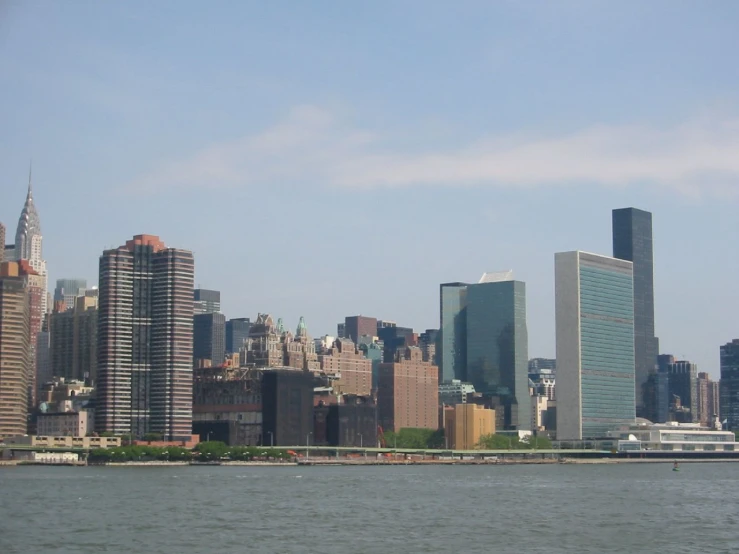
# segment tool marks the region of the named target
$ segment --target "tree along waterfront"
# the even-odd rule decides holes
[[[177,446],[157,447],[145,445],[133,445],[104,449],[96,449],[91,451],[88,460],[92,463],[120,462],[135,461],[210,461],[229,460],[240,461],[265,460],[288,460],[292,458],[291,454],[284,450],[249,446],[229,446],[222,442],[216,441],[200,442],[193,450]]]

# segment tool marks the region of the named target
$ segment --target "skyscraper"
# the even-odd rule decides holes
[[[33,200],[31,174],[29,169],[29,179],[26,199],[18,222],[15,239],[14,254],[15,260],[27,260],[43,281],[42,287],[43,291],[41,302],[41,309],[44,316],[48,311],[48,305],[47,292],[48,288],[46,263],[43,259],[42,252],[43,237],[41,232],[40,219]],[[35,346],[35,336],[33,342]]]
[[[53,298],[55,304],[62,301],[65,303],[66,309],[72,309],[75,305],[75,301],[78,296],[83,296],[87,287],[87,281],[84,279],[72,279],[66,278],[57,280]]]
[[[631,262],[583,252],[578,251],[555,254],[555,289],[557,388],[557,437],[562,440],[575,440],[604,437],[607,431],[621,425],[631,423],[635,420],[634,370],[634,314],[633,271]]]
[[[697,421],[704,426],[709,426],[719,414],[719,400],[718,383],[712,381],[708,373],[702,372],[698,373],[697,384],[697,393],[696,397],[697,405],[696,409],[697,417]]]
[[[194,259],[190,251],[166,247],[157,236],[138,235],[119,248],[104,251],[100,259],[98,326],[98,390],[96,414],[97,431],[140,437],[149,432],[161,433],[166,439],[177,440],[190,437],[192,421],[192,384]]]
[[[351,339],[355,344],[359,342],[359,337],[366,335],[371,336],[375,336],[377,333],[377,319],[375,318],[360,315],[356,316],[349,316],[345,317],[345,338]]]
[[[498,397],[504,410],[503,421],[506,429],[526,430],[530,428],[530,399],[528,385],[528,337],[527,332],[525,283],[513,280],[511,272],[486,273],[477,284],[468,285],[466,292],[466,343],[467,381],[473,385],[476,391],[491,396]]]
[[[403,428],[420,428],[437,429],[439,425],[438,400],[438,367],[424,361],[420,347],[406,347],[404,352],[396,351],[394,361],[380,364],[379,369],[377,402],[378,406],[378,420],[385,430],[398,431]]]
[[[623,208],[612,211],[613,249],[613,257],[633,262],[634,316],[635,386],[636,414],[641,418],[654,411],[653,407],[645,407],[644,394],[648,376],[656,370],[659,347],[658,340],[655,336],[654,309],[652,215],[653,214],[634,208]]]
[[[10,436],[26,434],[27,428],[28,400],[33,370],[30,361],[30,324],[28,290],[26,282],[18,273],[17,264],[7,262],[0,265],[0,439]]]
[[[439,370],[441,382],[449,382],[455,379],[466,381],[467,377],[466,356],[467,352],[466,331],[466,283],[455,282],[440,284],[440,348],[441,352],[437,353],[437,358],[440,362]]]
[[[211,313],[217,313],[221,311],[220,295],[220,291],[197,288],[193,291],[194,307],[194,315],[197,315]]]
[[[330,349],[318,356],[322,371],[326,374],[339,378],[332,382],[334,390],[337,395],[347,395],[370,396],[372,389],[372,360],[368,359],[363,353],[350,339],[336,339]]]
[[[720,379],[720,417],[722,421],[726,420],[728,429],[734,431],[739,430],[739,339],[735,339],[730,342],[720,347],[721,378]]]
[[[699,422],[697,391],[698,366],[688,361],[675,361],[667,365],[669,403],[673,406],[672,420],[678,421],[682,420],[674,413],[675,400],[679,398],[679,405],[682,411],[686,414],[683,419],[688,420],[683,422]]]
[[[241,348],[245,345],[245,341],[248,339],[251,323],[249,318],[232,318],[226,322],[226,338],[225,342],[226,352],[230,354],[239,353]]]
[[[62,312],[52,312],[49,318],[51,373],[54,377],[63,377],[68,380],[81,380],[90,379],[95,380],[97,376],[97,338],[98,296],[90,294],[76,298],[74,303]]]
[[[4,259],[5,245],[6,228],[0,221],[0,263],[2,263]]]
[[[193,329],[193,356],[196,368],[200,361],[208,360],[214,367],[223,364],[225,359],[226,345],[226,323],[225,316],[220,313],[206,313],[195,315],[193,319],[194,324]]]

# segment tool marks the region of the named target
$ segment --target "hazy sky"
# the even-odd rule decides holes
[[[35,192],[51,279],[81,276],[96,284],[99,253],[139,233],[158,234],[168,245],[192,249],[196,256],[197,284],[221,290],[226,317],[255,316],[260,311],[283,317],[292,328],[304,314],[311,335],[331,334],[343,316],[360,313],[423,329],[438,327],[438,284],[449,280],[476,281],[483,272],[510,269],[527,284],[530,356],[554,356],[553,253],[578,249],[611,255],[610,209],[632,205],[654,213],[657,330],[663,351],[692,360],[717,375],[719,345],[739,336],[739,63],[739,3],[732,1],[456,1],[177,2],[1,2],[0,7],[0,100],[3,106],[0,130],[0,218],[13,234],[25,195],[29,158],[33,158]]]

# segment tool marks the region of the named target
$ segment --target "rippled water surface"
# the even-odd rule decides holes
[[[380,553],[459,552],[479,553],[656,553],[739,552],[739,464],[683,464],[680,472],[672,472],[669,464],[515,466],[345,467],[221,467],[86,468],[0,467],[0,553],[114,553],[145,552],[168,554],[205,553],[273,553],[277,552]]]

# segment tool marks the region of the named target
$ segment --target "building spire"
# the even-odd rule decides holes
[[[29,163],[29,170],[28,191],[28,196],[31,196],[32,192],[32,158]]]

